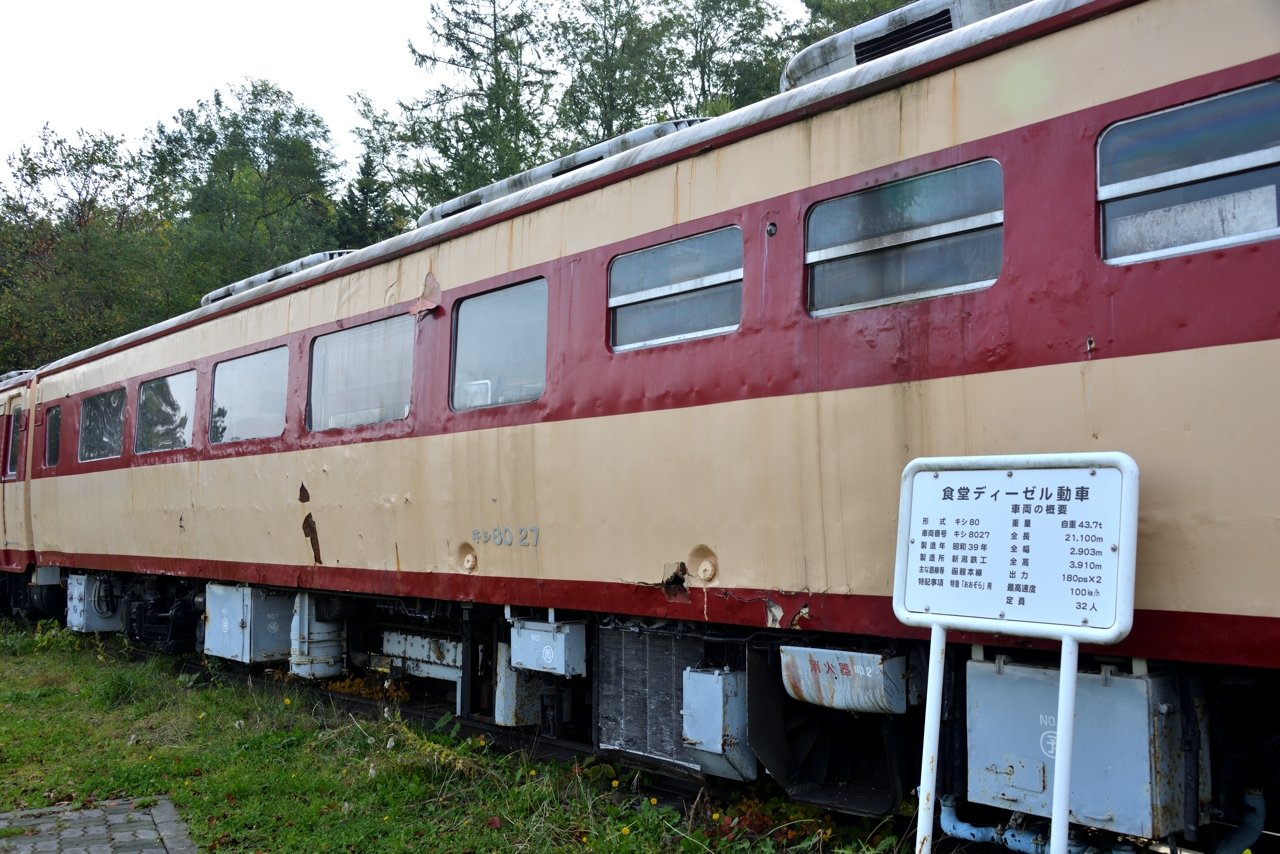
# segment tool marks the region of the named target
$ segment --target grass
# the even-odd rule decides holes
[[[0,811],[62,804],[85,805],[108,798],[170,796],[202,850],[223,852],[438,851],[459,854],[496,851],[743,852],[821,851],[845,854],[887,854],[899,841],[887,826],[839,824],[819,810],[792,805],[761,789],[724,804],[702,797],[693,807],[661,798],[644,788],[644,776],[602,763],[559,763],[496,750],[481,737],[467,737],[447,718],[430,730],[408,725],[392,712],[379,721],[354,717],[287,684],[250,687],[248,680],[210,681],[175,672],[170,659],[131,662],[125,652],[45,623],[32,628],[0,623]]]

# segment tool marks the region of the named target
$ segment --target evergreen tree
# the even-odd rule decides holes
[[[399,134],[399,146],[416,147],[424,152],[414,175],[426,200],[435,204],[525,170],[543,161],[549,150],[551,75],[542,65],[545,9],[528,0],[446,0],[446,5],[433,5],[428,29],[433,43],[431,50],[420,52],[409,42],[414,61],[420,68],[446,73],[448,79],[420,99],[404,106],[406,120]]]
[[[357,178],[348,185],[344,195],[337,203],[333,234],[333,244],[340,248],[359,248],[373,244],[403,231],[407,224],[392,212],[390,200],[390,187],[377,176],[377,168],[373,154],[367,151],[361,161]]]

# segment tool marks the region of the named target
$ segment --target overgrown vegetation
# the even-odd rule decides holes
[[[0,810],[88,804],[107,798],[171,796],[202,850],[226,852],[281,851],[716,851],[749,852],[820,851],[848,854],[890,854],[899,839],[890,823],[840,824],[827,814],[780,800],[763,787],[723,803],[702,795],[691,805],[648,788],[643,774],[588,760],[565,764],[497,750],[481,736],[467,736],[447,717],[430,729],[407,724],[392,708],[376,721],[353,716],[290,685],[242,677],[215,679],[176,671],[170,659],[134,661],[127,651],[58,629],[52,622],[26,628],[0,623]]]

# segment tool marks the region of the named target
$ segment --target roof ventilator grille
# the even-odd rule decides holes
[[[870,61],[920,43],[951,31],[953,27],[951,9],[947,9],[890,31],[881,36],[854,43],[855,62],[860,65]]]

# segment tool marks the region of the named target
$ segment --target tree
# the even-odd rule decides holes
[[[418,67],[448,73],[448,79],[412,104],[401,104],[405,117],[390,143],[402,152],[417,148],[421,153],[414,170],[405,175],[417,183],[426,202],[438,203],[530,168],[543,160],[549,148],[549,111],[552,74],[541,66],[545,35],[541,20],[546,11],[528,0],[446,0],[446,5],[433,5],[428,30],[434,45],[425,53],[408,44]]]
[[[333,245],[342,248],[361,248],[390,237],[406,229],[407,223],[393,212],[390,199],[390,188],[386,182],[378,178],[376,164],[372,153],[366,151],[361,161],[357,178],[348,185],[344,196],[337,203],[333,234]]]
[[[799,38],[801,48],[867,21],[905,5],[912,0],[803,0],[808,13],[808,20]]]
[[[780,57],[770,56],[770,46],[775,50],[781,45],[771,45],[766,34],[780,23],[780,14],[768,0],[687,0],[679,14],[679,32],[686,51],[691,107],[699,113],[716,115],[777,92],[776,82],[765,92],[759,92],[759,85],[744,85],[743,72],[762,62],[781,68]]]
[[[145,173],[140,160],[115,136],[80,131],[74,140],[63,138],[46,126],[33,147],[25,145],[8,160],[12,187],[0,193],[0,371],[35,366],[168,316],[178,298],[162,275],[166,236],[165,223],[146,206]]]
[[[679,91],[682,58],[675,42],[677,20],[669,8],[647,0],[581,0],[574,14],[562,16],[554,26],[552,38],[555,53],[568,79],[556,109],[558,128],[562,136],[560,150],[572,151],[622,134],[664,118],[664,108],[670,109],[673,92]]]
[[[329,197],[337,167],[330,150],[330,133],[323,119],[267,80],[250,80],[247,85],[231,87],[228,100],[216,90],[211,100],[178,112],[172,127],[159,123],[150,136],[146,157],[155,208],[175,223],[172,275],[188,284],[194,296],[293,259],[329,248],[334,209]]]

